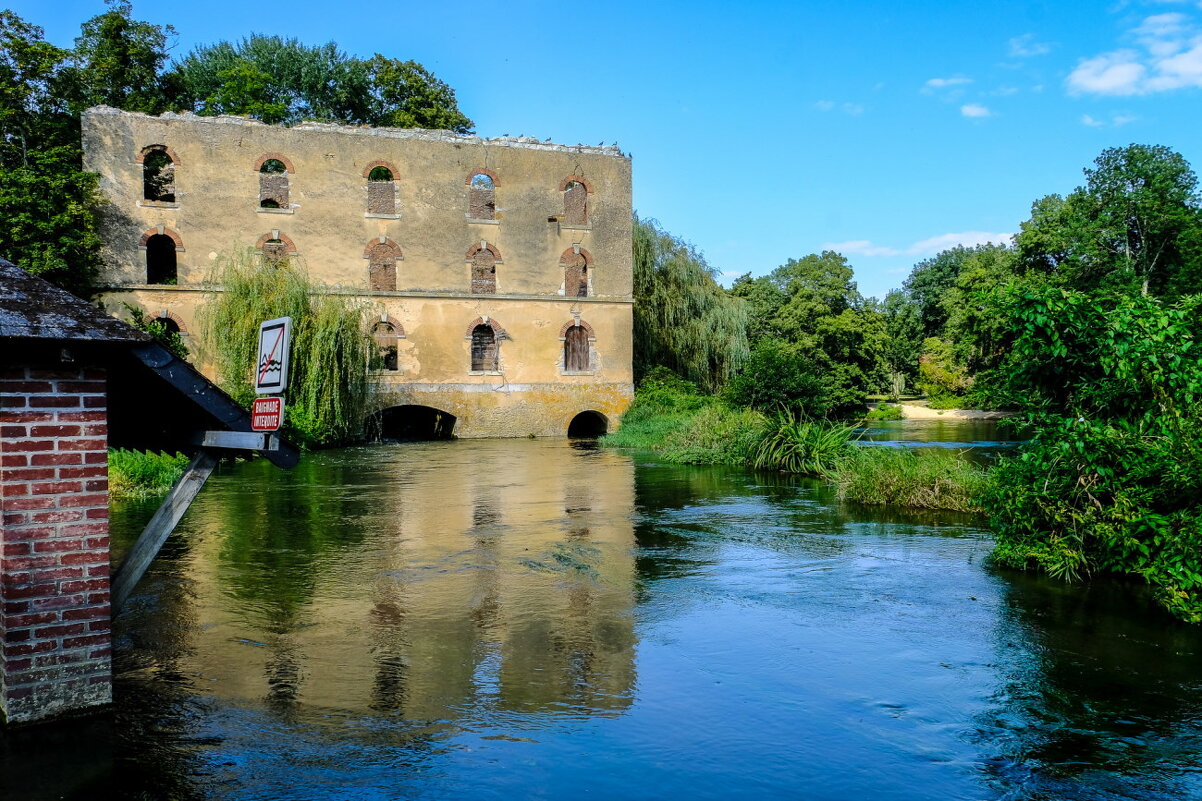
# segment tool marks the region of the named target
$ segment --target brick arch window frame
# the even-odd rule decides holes
[[[589,213],[590,200],[593,194],[593,188],[591,182],[586,177],[573,175],[563,179],[558,187],[563,197],[563,216],[561,221],[562,225],[573,227],[586,227],[590,226]],[[570,208],[568,193],[569,186],[574,183],[580,184],[584,190],[584,195],[579,204],[579,208]]]
[[[151,281],[152,266],[151,261],[152,255],[150,245],[151,237],[164,236],[169,238],[174,245],[174,253],[177,254],[186,252],[181,236],[174,230],[162,225],[144,232],[140,238],[138,247],[145,253],[144,259],[144,268],[147,278],[146,283],[156,285],[170,285],[168,281]],[[174,275],[169,278],[178,282],[178,255],[170,268]]]
[[[376,355],[383,367],[373,369],[377,372],[400,372],[399,359],[399,340],[406,338],[403,326],[398,320],[390,315],[382,314],[372,323],[369,333],[377,349]],[[378,329],[385,325],[391,328],[391,332],[377,333]]]
[[[399,216],[397,211],[398,179],[399,172],[395,165],[383,160],[376,160],[366,164],[361,174],[365,182],[366,203],[365,207],[367,216],[380,216],[391,218]],[[391,177],[386,180],[371,180],[371,173],[378,168],[382,168],[388,171]]]
[[[290,201],[291,187],[290,176],[295,174],[294,165],[288,157],[280,153],[270,152],[261,155],[255,162],[255,171],[259,177],[259,209],[278,210],[289,210],[293,207]],[[279,162],[284,168],[284,172],[264,172],[263,168],[270,161]]]
[[[592,326],[586,321],[580,318],[573,318],[562,325],[557,339],[562,343],[560,367],[563,374],[591,373],[595,371],[595,351],[596,335]],[[568,342],[569,334],[574,327],[582,330],[586,336],[584,357],[586,362],[582,365],[569,366],[569,351],[572,344]]]
[[[465,263],[472,265],[470,279],[471,294],[496,294],[497,284],[496,266],[504,264],[503,259],[498,249],[491,243],[483,240],[472,245],[465,254]],[[484,265],[477,265],[477,256],[482,250],[487,252],[492,256],[491,275],[491,281],[488,280],[478,268]]]
[[[588,250],[578,245],[573,245],[562,253],[558,263],[563,275],[562,295],[569,297],[588,297],[593,295],[592,288],[592,279],[594,264],[594,259]],[[583,264],[576,264],[578,257],[583,260]],[[572,283],[576,283],[576,291],[572,287]]]
[[[386,237],[379,237],[368,242],[364,249],[363,258],[369,261],[368,285],[371,291],[396,291],[397,279],[397,271],[396,262],[403,260],[403,253],[400,247],[392,240]],[[391,260],[390,265],[385,265],[383,259],[376,259],[382,249],[390,250]]]
[[[265,258],[279,260],[277,259],[298,255],[297,248],[289,236],[278,230],[274,230],[263,235],[258,239],[255,245],[255,250]],[[283,245],[282,252],[279,257],[272,257],[269,253],[264,250],[265,246],[273,240],[278,240]]]
[[[495,319],[485,316],[475,318],[467,327],[465,337],[469,344],[470,373],[479,374],[500,373],[500,354],[502,341],[511,339],[506,331]],[[477,369],[477,345],[476,330],[481,327],[485,327],[491,330],[492,336],[492,347],[491,366],[485,365],[479,365],[484,369]]]
[[[166,310],[162,310],[154,319],[169,320],[175,324],[180,335],[189,335],[187,327],[182,319],[173,312]]]
[[[488,168],[477,168],[468,173],[464,182],[468,192],[468,208],[466,215],[468,219],[481,220],[496,220],[496,191],[500,186],[500,182],[496,173]],[[474,185],[474,179],[480,175],[487,176],[492,184],[491,189],[482,189]]]
[[[175,183],[175,171],[179,168],[181,163],[178,156],[174,150],[165,144],[153,144],[142,148],[135,159],[135,163],[142,167],[143,175],[143,202],[173,204],[177,202],[177,197]],[[155,153],[162,153],[168,160],[168,164],[160,167],[158,172],[153,176],[148,174],[147,158]],[[163,184],[154,191],[159,197],[150,197],[152,184],[158,180]],[[170,181],[160,179],[164,170],[170,170]],[[171,191],[166,191],[169,185]]]

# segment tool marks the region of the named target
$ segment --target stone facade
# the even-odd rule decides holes
[[[83,115],[85,167],[101,175],[101,190],[109,202],[104,218],[106,306],[115,310],[125,301],[172,320],[184,333],[194,332],[197,307],[207,298],[202,285],[218,253],[240,245],[257,247],[268,258],[299,258],[315,281],[364,299],[382,356],[373,374],[386,407],[429,407],[454,417],[458,436],[563,436],[576,415],[587,412],[613,429],[632,399],[631,344],[632,281],[630,160],[616,148],[553,145],[526,138],[484,139],[441,132],[308,124],[286,129],[240,118],[165,114],[157,118],[99,107]]]

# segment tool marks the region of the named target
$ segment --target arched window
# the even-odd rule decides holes
[[[395,215],[397,206],[396,201],[396,187],[394,181],[393,171],[384,165],[378,165],[371,168],[368,174],[368,187],[367,212],[371,214],[388,215]]]
[[[472,329],[471,338],[471,371],[476,372],[494,372],[499,370],[499,355],[496,335],[492,327],[486,324],[479,324]]]
[[[469,202],[468,217],[472,219],[485,220],[494,220],[496,215],[495,192],[495,181],[489,174],[478,172],[469,177]]]
[[[181,334],[182,332],[181,328],[178,322],[169,316],[162,315],[155,319],[162,325],[164,330],[169,334]]]
[[[395,291],[397,284],[397,273],[396,262],[400,256],[399,249],[390,241],[370,243],[365,254],[369,260],[369,283],[372,291]]]
[[[563,192],[564,208],[564,224],[571,226],[588,226],[588,194],[587,187],[579,181],[569,181],[566,185]]]
[[[497,290],[496,265],[500,259],[495,249],[485,243],[481,243],[473,248],[469,253],[468,258],[471,263],[471,294],[495,294]]]
[[[584,372],[590,369],[589,331],[581,325],[573,325],[566,330],[564,340],[564,372]]]
[[[177,264],[176,243],[170,236],[163,234],[156,234],[149,237],[146,241],[146,268],[147,284],[175,284],[177,280]]]
[[[591,259],[587,251],[576,246],[562,253],[559,266],[564,270],[564,294],[569,297],[587,297],[589,293],[589,267]]]
[[[273,209],[289,209],[289,190],[288,169],[284,162],[275,158],[267,158],[262,163],[259,169],[260,177],[260,208]]]
[[[265,261],[273,264],[277,264],[287,258],[287,245],[282,239],[276,238],[270,238],[264,242],[261,249]]]
[[[175,186],[174,181],[175,165],[165,147],[156,145],[146,149],[143,154],[143,184],[144,200],[155,202],[175,203]]]
[[[395,326],[386,321],[379,321],[373,326],[372,335],[376,347],[372,360],[371,369],[379,371],[395,371],[399,370],[398,361],[398,339]]]

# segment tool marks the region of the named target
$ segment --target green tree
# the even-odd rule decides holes
[[[862,298],[853,279],[853,269],[841,254],[829,251],[790,260],[766,276],[755,278],[744,276],[735,282],[731,293],[747,300],[750,307],[750,318],[755,343],[776,339],[793,344],[799,357],[818,365],[825,381],[830,415],[842,415],[859,409],[865,395],[887,383],[887,367],[884,361],[886,334],[884,319],[877,309]]]
[[[895,290],[888,293],[879,308],[885,331],[882,346],[882,359],[888,370],[890,391],[896,396],[902,394],[907,386],[912,385],[916,378],[923,337],[920,307],[902,291]]]
[[[170,100],[161,74],[167,58],[167,40],[176,33],[172,26],[161,26],[133,19],[131,3],[126,0],[106,0],[109,10],[83,23],[64,77],[73,108],[77,112],[95,105],[107,105],[126,110],[157,114],[167,109]]]
[[[440,128],[465,133],[472,131],[472,122],[459,111],[453,90],[416,62],[390,59],[378,54],[366,60],[349,56],[332,43],[310,47],[294,39],[254,34],[236,43],[225,42],[199,47],[180,60],[168,78],[177,89],[180,105],[201,114],[238,114],[286,124],[312,120],[383,126]]]
[[[1196,177],[1183,157],[1165,146],[1132,145],[1104,150],[1085,173],[1087,183],[1066,197],[1050,196],[1036,202],[1015,243],[1028,268],[1053,275],[1065,285],[1087,291],[1099,289],[1130,290],[1152,295],[1181,294],[1202,290],[1196,259],[1202,226]]]
[[[716,281],[715,272],[692,246],[662,230],[654,220],[639,219],[636,214],[633,230],[633,274],[634,294],[633,335],[634,344],[633,363],[637,381],[657,366],[663,366],[710,392],[719,390],[748,356],[746,305],[725,291]]]
[[[947,294],[954,286],[966,261],[980,248],[997,247],[989,244],[976,247],[957,246],[939,253],[916,264],[903,284],[903,289],[911,299],[918,306],[924,337],[941,337],[947,320],[947,310],[944,301]]]
[[[82,171],[78,119],[70,113],[64,94],[64,72],[70,54],[44,41],[42,30],[9,11],[0,11],[0,256],[79,294],[85,294],[99,266],[99,240],[95,233],[96,176]]]

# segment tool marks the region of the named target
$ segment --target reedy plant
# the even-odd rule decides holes
[[[761,439],[754,447],[748,460],[750,465],[758,469],[771,469],[817,477],[826,477],[832,474],[841,460],[849,454],[856,431],[856,426],[829,422],[798,419],[784,413],[778,413],[768,421]]]

